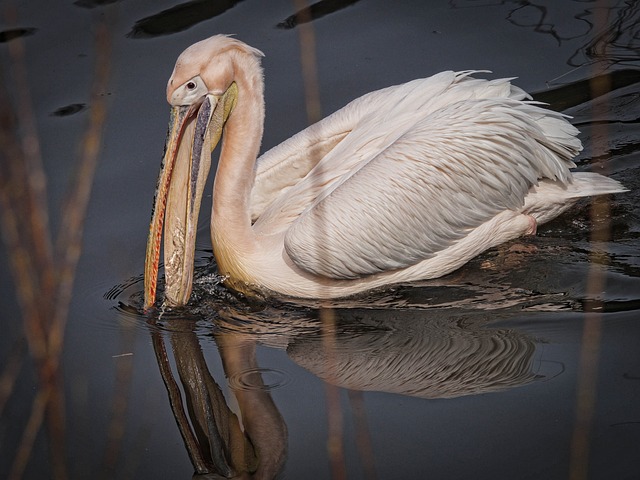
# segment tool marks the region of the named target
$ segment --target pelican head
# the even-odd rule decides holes
[[[238,91],[234,78],[234,57],[241,51],[251,50],[251,57],[262,56],[261,52],[227,36],[218,35],[192,45],[179,56],[167,86],[167,100],[172,107],[163,160],[157,184],[147,246],[145,265],[145,308],[151,307],[155,300],[162,230],[164,222],[165,299],[168,306],[184,305],[188,301],[192,287],[197,223],[203,191],[211,165],[211,153],[220,140],[224,126],[236,103]]]

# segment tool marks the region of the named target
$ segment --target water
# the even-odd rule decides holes
[[[640,305],[639,105],[636,2],[388,2],[378,1],[344,2],[345,7],[313,21],[322,109],[326,115],[365,92],[447,69],[491,69],[495,77],[518,76],[517,84],[572,116],[586,148],[577,160],[578,169],[603,172],[621,181],[631,191],[608,199],[610,229],[602,242],[591,241],[602,219],[593,218],[588,200],[540,230],[535,238],[523,238],[487,253],[442,280],[396,287],[337,304],[332,315],[321,314],[313,302],[247,302],[219,286],[211,256],[207,222],[199,229],[196,297],[187,310],[148,318],[140,313],[144,251],[152,198],[168,116],[163,90],[177,56],[189,44],[215,33],[230,33],[265,52],[266,107],[265,149],[292,135],[306,124],[298,28],[277,28],[292,23],[293,1],[187,2],[179,10],[170,2],[122,2],[108,7],[87,0],[53,8],[36,0],[20,6],[16,25],[3,20],[2,29],[24,37],[29,83],[48,180],[48,197],[54,229],[60,222],[58,211],[92,105],[90,98],[94,24],[105,13],[112,19],[112,71],[103,146],[88,213],[62,357],[66,403],[66,455],[70,478],[190,478],[196,465],[210,464],[217,450],[206,412],[234,438],[232,452],[248,452],[239,463],[287,478],[369,478],[509,478],[568,479],[570,470],[586,465],[589,478],[640,478],[640,365],[638,309]],[[0,257],[1,371],[18,358],[18,377],[8,401],[0,411],[0,477],[10,473],[39,384],[26,349],[6,251]],[[24,478],[52,477],[45,429],[36,438]],[[587,81],[603,72],[612,74],[613,91],[595,99]],[[177,424],[188,415],[200,448],[188,448]],[[584,338],[595,340],[595,369],[580,358]],[[579,438],[586,441],[586,456],[571,460]],[[594,278],[606,282],[594,295],[589,293]],[[252,439],[254,452],[238,433],[242,427]],[[208,196],[203,203],[203,218],[211,210]],[[0,44],[6,78],[6,44]],[[17,89],[5,79],[10,95]],[[242,426],[232,415],[242,413]]]

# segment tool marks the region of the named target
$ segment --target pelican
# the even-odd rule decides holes
[[[165,305],[178,306],[188,303],[192,288],[197,221],[205,182],[211,166],[211,152],[223,138],[214,184],[210,236],[217,265],[227,287],[251,295],[326,299],[342,297],[396,283],[436,278],[450,273],[487,249],[523,235],[535,233],[537,226],[558,216],[581,197],[626,191],[619,182],[594,173],[572,173],[573,159],[582,149],[577,129],[561,114],[541,107],[508,79],[489,80],[474,78],[475,71],[449,72],[368,93],[258,157],[264,126],[262,52],[232,37],[217,35],[189,46],[178,58],[167,87],[167,99],[172,108],[165,149],[154,202],[145,263],[145,308],[154,305],[164,221]]]

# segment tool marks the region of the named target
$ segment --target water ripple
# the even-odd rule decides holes
[[[291,383],[292,379],[290,374],[284,371],[270,368],[259,367],[245,370],[233,375],[229,377],[228,381],[231,388],[239,390],[250,391],[260,390],[269,391],[287,386]]]

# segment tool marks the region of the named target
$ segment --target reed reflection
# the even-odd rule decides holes
[[[264,345],[285,350],[293,361],[327,382],[354,391],[376,391],[433,399],[500,391],[528,383],[536,378],[531,367],[536,344],[531,339],[518,331],[490,327],[488,314],[441,312],[346,309],[336,310],[335,326],[329,331],[318,321],[318,311],[310,309],[303,313],[268,306],[258,312],[225,307],[209,320],[208,334],[202,336],[202,322],[180,318],[162,320],[162,329],[151,327],[154,348],[173,412],[196,473],[200,475],[219,475],[229,478],[273,478],[283,469],[287,453],[287,427],[263,377],[263,370],[256,360],[256,346]],[[229,384],[221,388],[223,379],[214,379],[204,357],[202,343],[212,340],[216,345]],[[224,398],[223,388],[227,388],[233,398]],[[165,347],[168,342],[173,359],[172,363]],[[174,380],[173,363],[181,386]],[[237,416],[228,405],[236,403]]]
[[[603,68],[619,65],[637,65],[637,27],[640,16],[640,4],[623,0],[611,2],[575,2],[576,6],[572,21],[562,17],[565,11],[548,2],[513,0],[504,0],[501,4],[506,6],[507,14],[505,19],[514,26],[532,30],[537,33],[550,36],[560,45],[574,40],[583,42],[566,61],[568,66],[579,67],[601,63]],[[453,9],[466,8],[495,7],[496,3],[482,0],[451,0],[450,4]],[[581,3],[586,4],[582,8]]]

